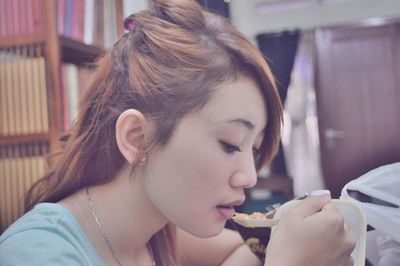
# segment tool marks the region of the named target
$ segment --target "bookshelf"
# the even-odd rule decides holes
[[[22,213],[22,202],[23,194],[30,185],[45,172],[45,157],[48,152],[54,152],[61,148],[59,140],[68,125],[65,121],[67,109],[66,93],[68,89],[63,82],[64,75],[62,70],[67,63],[69,67],[84,67],[95,62],[96,59],[109,49],[118,36],[123,35],[123,19],[122,0],[0,0],[0,233]]]
[[[0,145],[14,144],[27,143],[37,142],[48,141],[49,137],[49,133],[33,133],[29,134],[12,135],[0,138]]]

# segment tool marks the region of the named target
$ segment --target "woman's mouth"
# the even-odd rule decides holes
[[[234,216],[235,211],[233,207],[231,206],[218,205],[217,208],[222,217],[227,220],[231,218],[232,218],[233,214]]]

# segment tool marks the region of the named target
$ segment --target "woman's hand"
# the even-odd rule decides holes
[[[254,254],[246,244],[244,244],[239,247],[227,257],[221,265],[222,266],[244,266],[242,265],[251,266],[258,266],[262,265],[262,263],[258,257]]]
[[[273,234],[267,248],[265,265],[270,266],[290,266],[294,265],[299,266],[344,266],[353,265],[354,263],[351,253],[355,247],[355,241],[352,237],[350,231],[345,229],[343,217],[335,206],[331,204],[329,195],[314,197],[309,197],[304,200],[297,206],[287,212],[280,222]]]

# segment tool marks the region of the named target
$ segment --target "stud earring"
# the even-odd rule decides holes
[[[147,159],[145,155],[139,155],[138,158],[138,162],[140,163],[144,163]]]

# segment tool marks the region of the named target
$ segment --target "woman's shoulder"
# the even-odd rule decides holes
[[[93,265],[94,260],[96,265],[101,263],[101,260],[80,226],[78,222],[70,211],[61,205],[53,203],[42,203],[35,206],[35,208],[25,214],[9,227],[0,237],[0,264],[13,265],[33,264],[42,265],[58,263],[66,265],[67,261],[74,265]]]
[[[47,232],[50,233],[60,233],[65,230],[69,231],[72,235],[74,232],[73,227],[78,226],[76,225],[73,216],[67,209],[62,206],[58,204],[52,203],[41,203],[37,205],[30,211],[21,216],[20,218],[11,225],[7,229],[0,237],[0,244],[6,241],[15,235],[26,233],[34,234],[37,233],[42,234]]]

